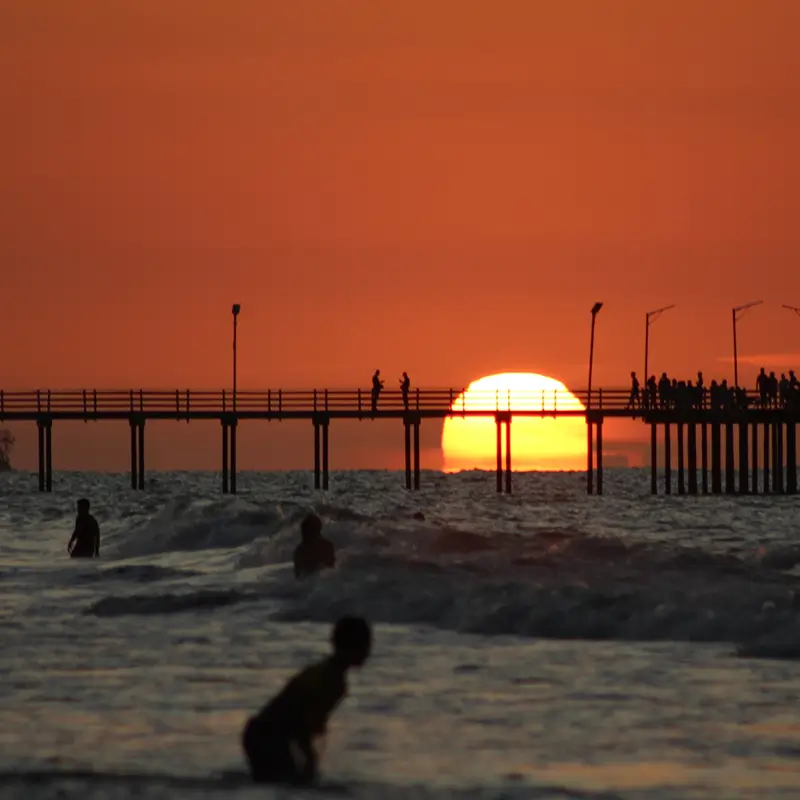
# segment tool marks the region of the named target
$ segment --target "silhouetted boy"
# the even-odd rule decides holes
[[[82,498],[77,501],[77,514],[74,531],[68,545],[68,552],[72,558],[86,557],[84,558],[99,557],[99,541],[100,537],[99,526],[93,515],[89,513],[90,504],[88,499]]]
[[[335,567],[335,553],[333,545],[330,541],[322,536],[322,522],[316,514],[308,514],[301,524],[301,532],[302,540],[295,550],[294,555],[294,569],[296,578],[307,576],[327,567]]]
[[[300,672],[255,716],[247,720],[242,737],[242,743],[253,780],[258,783],[310,784],[318,778],[318,757],[313,740],[326,732],[328,718],[347,693],[346,674],[349,668],[362,666],[370,656],[372,635],[369,624],[363,618],[347,616],[338,620],[332,634],[333,654]]]

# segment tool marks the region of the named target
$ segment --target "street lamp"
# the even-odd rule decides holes
[[[642,380],[645,384],[648,379],[649,336],[649,329],[651,322],[654,322],[662,313],[675,307],[675,304],[671,304],[646,313],[646,329],[645,342],[644,365],[644,372]]]
[[[738,363],[737,340],[737,322],[744,314],[749,309],[762,303],[764,301],[754,301],[732,309],[733,342],[734,362],[734,384],[735,388],[739,388],[738,377]]]
[[[592,393],[592,380],[593,362],[594,340],[596,316],[603,306],[603,302],[596,302],[591,310],[592,319],[591,326],[590,351],[588,383],[588,387],[587,408],[591,407]]]
[[[232,305],[233,325],[233,411],[236,412],[237,406],[237,322],[238,316],[241,310],[241,306],[237,303]]]
[[[800,308],[789,305],[783,304],[783,308],[790,310],[794,312],[799,316],[800,316]]]

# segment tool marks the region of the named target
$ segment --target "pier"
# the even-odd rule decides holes
[[[659,449],[662,459],[663,493],[683,495],[734,493],[796,494],[797,490],[796,428],[800,418],[800,406],[795,403],[778,406],[735,408],[708,408],[704,399],[699,407],[629,407],[629,389],[598,389],[568,392],[507,392],[471,393],[465,401],[462,389],[417,389],[406,395],[399,391],[383,391],[374,407],[368,389],[330,389],[245,391],[155,390],[48,390],[0,391],[0,422],[34,422],[38,429],[38,490],[52,492],[53,424],[71,421],[94,422],[121,420],[130,423],[130,488],[141,491],[145,486],[145,429],[148,420],[198,421],[215,422],[221,426],[221,492],[237,493],[237,437],[240,424],[249,421],[311,421],[313,428],[313,469],[315,489],[329,489],[330,426],[336,420],[398,420],[403,424],[405,456],[405,484],[408,491],[420,489],[420,427],[424,420],[442,420],[448,417],[493,417],[496,424],[496,492],[512,493],[511,425],[514,417],[583,417],[587,426],[587,494],[603,494],[603,423],[610,418],[633,419],[650,426],[651,493],[659,494]],[[678,470],[673,481],[673,464]]]

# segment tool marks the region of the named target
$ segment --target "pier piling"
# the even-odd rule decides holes
[[[420,464],[420,427],[421,421],[419,417],[414,420],[413,427],[414,470],[414,489],[419,490],[421,485]]]
[[[789,494],[797,494],[797,466],[796,443],[796,426],[793,421],[789,421],[786,426],[786,492]]]
[[[237,493],[237,421],[235,417],[229,425],[230,437],[230,491],[233,495]]]
[[[678,494],[681,495],[685,494],[685,481],[684,458],[684,423],[678,422],[676,426],[677,444]]]
[[[711,490],[712,494],[718,494],[722,492],[721,475],[721,441],[720,443],[721,434],[719,422],[711,422]]]
[[[322,489],[326,492],[329,488],[329,420],[326,416],[322,423]]]
[[[597,495],[603,495],[603,423],[602,418],[596,423],[597,449],[596,457],[597,461]]]
[[[776,434],[776,468],[775,472],[777,480],[777,490],[779,494],[785,493],[784,458],[784,423],[780,421],[775,424]]]
[[[593,472],[594,468],[594,443],[593,422],[587,417],[587,494],[593,494],[594,488],[594,476]]]
[[[229,440],[228,425],[224,418],[221,422],[222,438],[222,490],[223,494],[228,494],[229,490]]]
[[[505,488],[506,494],[511,494],[512,490],[512,476],[511,431],[511,414],[509,414],[506,419],[505,423],[506,427],[506,461],[505,484]]]
[[[657,480],[657,425],[652,422],[650,426],[651,430],[651,494],[656,495],[658,494]]]
[[[762,456],[763,464],[762,472],[763,490],[764,495],[770,493],[770,427],[769,423],[764,423],[763,430],[763,452]]]
[[[752,449],[751,490],[754,495],[758,492],[758,425],[754,422],[751,426],[751,451]]]
[[[688,424],[687,435],[688,459],[688,490],[690,495],[696,495],[698,490],[697,477],[697,456],[696,423],[693,421]]]
[[[740,422],[738,426],[739,440],[739,485],[738,490],[740,494],[749,494],[749,478],[748,427],[747,423]]]
[[[313,421],[314,441],[314,489],[319,490],[321,486],[321,463],[320,440],[320,425],[319,420],[315,418]]]
[[[736,492],[735,479],[735,464],[734,441],[734,428],[733,423],[729,422],[725,424],[725,493],[732,494]]]
[[[664,486],[666,495],[671,495],[671,427],[669,423],[664,424]]]
[[[404,428],[405,475],[406,489],[411,491],[412,487],[411,454],[411,425],[409,419],[405,418],[403,422]]]
[[[708,481],[708,428],[707,424],[704,420],[701,424],[701,482],[702,492],[705,496],[709,490]]]

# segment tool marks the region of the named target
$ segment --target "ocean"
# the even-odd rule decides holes
[[[320,791],[276,790],[250,785],[238,741],[242,725],[298,668],[327,652],[331,624],[343,613],[363,613],[374,625],[374,657],[350,678],[350,694],[335,714],[323,746],[323,777],[336,797],[484,800],[490,798],[797,798],[800,788],[800,593],[797,499],[790,497],[650,497],[647,471],[606,470],[605,497],[587,497],[583,473],[515,473],[513,496],[496,495],[491,472],[422,473],[422,492],[406,492],[402,474],[376,471],[332,473],[330,493],[314,492],[308,473],[241,473],[238,496],[221,496],[218,475],[209,473],[150,473],[146,492],[133,492],[126,474],[56,473],[53,494],[39,494],[34,474],[0,475],[0,795],[4,798],[219,798],[318,797]],[[338,567],[306,581],[295,581],[290,564],[302,517],[314,508],[338,551]],[[88,496],[102,530],[101,559],[77,563],[66,557],[76,498]]]

